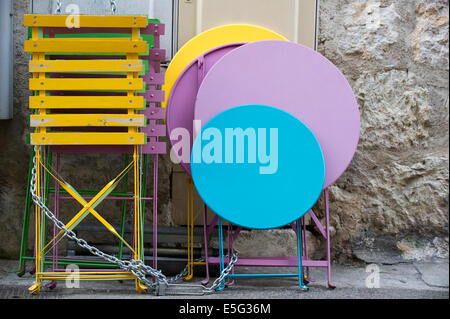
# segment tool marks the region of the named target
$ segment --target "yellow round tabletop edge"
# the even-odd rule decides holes
[[[191,39],[175,54],[166,71],[165,76],[165,83],[162,89],[165,93],[165,100],[161,105],[166,107],[172,89],[177,79],[186,67],[195,59],[204,53],[217,47],[232,43],[253,42],[267,40],[282,40],[289,41],[285,37],[269,29],[255,25],[245,24],[230,24],[212,28],[201,33]]]

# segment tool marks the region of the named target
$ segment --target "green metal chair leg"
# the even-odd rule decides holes
[[[124,200],[122,201],[121,214],[120,235],[123,239],[124,236],[125,228],[127,202],[128,201]],[[128,172],[124,178],[124,182],[123,193],[127,193],[128,191],[128,178],[129,174]],[[123,242],[121,241],[119,242],[118,257],[120,259],[122,259],[123,253]],[[125,166],[128,166],[130,161],[129,156],[127,153],[125,156]]]
[[[19,267],[16,271],[16,274],[20,277],[24,275],[25,271],[26,256],[28,247],[29,219],[30,221],[31,199],[30,188],[31,174],[33,166],[34,148],[32,148],[30,156],[29,167],[27,182],[25,205],[23,221],[21,242],[19,260]]]

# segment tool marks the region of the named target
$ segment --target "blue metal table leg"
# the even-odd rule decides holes
[[[302,260],[302,238],[301,221],[300,219],[296,221],[297,235],[297,244],[298,264],[298,280],[300,288],[306,291],[310,290],[308,289],[310,288],[305,285],[304,284],[304,278]]]
[[[220,216],[218,219],[218,232],[219,248],[220,272],[221,274],[224,268],[224,258],[223,249],[224,251],[223,242],[223,234],[222,223],[222,219]],[[216,290],[220,291],[221,289],[222,291],[225,287],[225,279],[221,284]]]

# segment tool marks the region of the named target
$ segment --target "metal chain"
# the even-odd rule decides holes
[[[115,15],[117,12],[117,5],[115,0],[110,0],[110,6],[112,15]],[[62,4],[62,0],[57,0],[56,7],[56,11],[55,9],[56,14],[61,14]]]
[[[218,278],[213,282],[212,286],[208,287],[204,287],[204,292],[207,293],[212,293],[218,288],[219,288],[230,272],[236,263],[238,259],[238,255],[235,251],[232,255],[228,265],[223,270]]]
[[[62,0],[57,0],[56,7],[56,14],[61,14],[62,2]]]
[[[110,0],[111,12],[114,16],[115,13],[116,15],[117,9],[116,1],[114,0]]]
[[[178,281],[184,277],[188,274],[189,264],[187,264],[183,270],[180,273],[173,277],[168,280],[170,284]],[[199,258],[193,261],[198,262],[204,261],[204,258]]]
[[[78,238],[74,232],[66,228],[64,223],[57,218],[36,193],[36,155],[33,158],[33,163],[32,174],[30,184],[30,190],[33,202],[43,211],[48,218],[54,222],[57,228],[64,231],[68,238],[72,239],[81,247],[88,250],[93,254],[105,260],[118,265],[122,269],[131,272],[137,279],[148,287],[153,289],[157,289],[161,283],[168,286],[172,283],[177,281],[183,277],[187,272],[187,265],[181,273],[174,277],[168,279],[162,272],[147,265],[141,260],[132,259],[129,261],[121,260],[114,256],[104,253],[97,248],[88,244],[84,239]],[[229,263],[222,272],[220,276],[213,283],[211,287],[200,286],[203,293],[212,293],[220,286],[236,263],[238,258],[237,253],[234,253]],[[156,279],[156,283],[146,279],[146,275],[150,275]],[[35,155],[37,151],[37,146],[35,146]]]

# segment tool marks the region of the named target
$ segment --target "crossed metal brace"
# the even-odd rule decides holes
[[[114,235],[129,248],[137,259],[140,255],[140,251],[139,246],[135,249],[123,239],[110,223],[99,214],[95,209],[115,188],[123,177],[127,174],[131,167],[134,167],[136,175],[138,170],[139,156],[135,150],[134,160],[113,179],[108,183],[88,202],[68,183],[54,173],[41,162],[40,157],[40,152],[36,151],[36,158],[35,165],[36,171],[35,175],[39,176],[39,167],[43,167],[61,186],[65,190],[78,202],[84,207],[66,224],[60,223],[63,225],[59,233],[51,239],[51,241],[41,248],[40,242],[43,240],[37,238],[43,235],[36,236],[36,263],[37,267],[36,272],[36,283],[29,289],[31,293],[37,293],[40,289],[40,280],[41,274],[39,265],[41,257],[50,245],[54,246],[66,235],[65,231],[71,231],[84,219],[91,214],[99,221]],[[147,289],[136,278],[136,289],[141,292]],[[35,179],[36,185],[39,186],[39,179]],[[40,233],[39,227],[37,225],[36,233]],[[37,196],[39,196],[39,187],[37,187]],[[36,206],[38,217],[40,210]],[[37,224],[40,224],[40,217]],[[139,202],[134,204],[139,206]],[[137,196],[136,201],[140,200]]]
[[[72,230],[91,213],[99,221],[114,235],[118,238],[134,253],[134,249],[126,242],[108,221],[105,220],[95,209],[115,188],[124,175],[130,170],[134,163],[132,162],[115,178],[103,187],[97,195],[95,196],[88,202],[69,184],[57,177],[41,162],[39,163],[73,198],[84,207],[65,225],[67,229]],[[63,237],[62,237],[50,247],[47,247],[51,244],[59,237],[65,233],[61,230],[42,250],[43,252],[48,248],[50,249],[53,245],[58,243]]]

